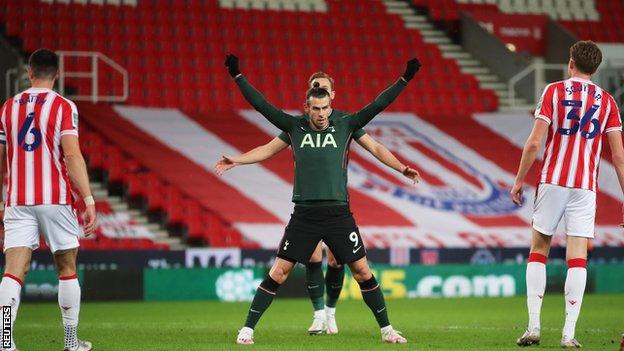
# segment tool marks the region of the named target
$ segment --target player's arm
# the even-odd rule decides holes
[[[537,153],[544,137],[548,131],[549,125],[544,119],[536,118],[534,122],[533,128],[525,144],[523,149],[520,163],[512,190],[511,191],[512,200],[516,205],[521,205],[523,190],[523,184],[527,174],[537,157]]]
[[[72,184],[76,187],[86,206],[84,217],[84,231],[87,236],[94,232],[96,224],[96,217],[95,204],[90,187],[86,164],[81,152],[77,135],[67,134],[61,136],[61,145],[63,150],[64,158],[68,174]]]
[[[0,115],[0,215],[0,222],[3,223],[3,219],[4,217],[3,213],[4,209],[4,204],[2,196],[3,190],[5,170],[4,168],[6,163],[6,136],[4,128],[4,122],[6,118],[6,111],[7,107],[5,102],[0,110],[1,110]]]
[[[365,134],[357,139],[357,143],[377,158],[380,162],[402,174],[409,179],[416,183],[420,181],[420,175],[418,171],[400,162],[393,153],[388,150],[384,145],[377,141],[367,134]]]
[[[4,204],[1,193],[4,182],[5,169],[4,168],[6,160],[6,140],[0,140],[0,212],[1,214],[4,210]],[[0,216],[0,222],[4,221],[3,220],[3,216]],[[4,133],[2,133],[2,138],[4,135]]]
[[[288,147],[289,143],[284,142],[280,137],[276,137],[268,143],[253,149],[243,154],[236,156],[224,156],[214,165],[215,173],[221,175],[228,170],[236,166],[241,165],[257,163],[269,159],[281,151]]]
[[[404,89],[420,68],[421,64],[417,58],[413,58],[407,62],[406,69],[403,75],[393,84],[376,97],[374,101],[369,104],[353,116],[350,117],[349,123],[356,128],[362,128],[371,120],[394,101]]]
[[[624,149],[622,139],[622,135],[621,131],[613,131],[606,134],[611,151],[612,162],[614,166],[619,182],[623,192],[624,192]]]
[[[288,131],[296,119],[292,116],[285,113],[268,102],[264,96],[252,85],[247,80],[242,74],[239,68],[239,60],[235,55],[229,54],[226,56],[225,65],[229,72],[245,98],[257,111],[278,128],[284,131]]]
[[[624,149],[622,139],[622,123],[620,117],[619,110],[615,101],[610,95],[609,97],[609,107],[608,105],[609,114],[607,118],[607,123],[604,132],[606,135],[611,151],[612,162],[614,166],[622,191],[624,192]]]

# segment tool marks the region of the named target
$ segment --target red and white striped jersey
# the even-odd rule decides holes
[[[540,183],[548,183],[566,187],[586,189],[596,191],[596,184],[601,152],[603,134],[610,132],[620,132],[622,127],[617,104],[611,95],[590,81],[577,78],[571,78],[566,80],[553,83],[546,87],[535,112],[535,117],[546,121],[550,126],[545,147]]]
[[[6,101],[0,112],[0,143],[6,144],[6,165],[8,172],[7,206],[54,204],[72,204],[72,192],[61,145],[61,136],[69,134],[78,136],[78,112],[74,103],[51,90],[43,88],[31,88]]]

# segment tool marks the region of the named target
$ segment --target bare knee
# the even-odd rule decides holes
[[[58,252],[54,252],[54,259],[57,270],[60,277],[72,276],[76,274],[76,261],[77,249],[71,249]]]
[[[538,253],[543,255],[548,256],[550,250],[550,246],[552,237],[541,233],[534,229],[533,230],[532,234],[531,247],[530,251],[534,253]]]
[[[340,266],[334,256],[330,257],[328,257],[328,266],[332,267],[333,268],[337,268],[341,267],[341,264]]]
[[[276,282],[280,284],[284,283],[288,277],[289,274],[294,266],[294,263],[278,258],[269,272],[269,276]]]
[[[354,279],[359,283],[361,283],[371,279],[372,277],[372,273],[367,263],[366,258],[363,258],[353,263],[349,264],[349,267],[352,273]]]
[[[323,256],[322,244],[320,242],[319,244],[312,254],[309,260],[310,263],[313,263],[322,262]]]

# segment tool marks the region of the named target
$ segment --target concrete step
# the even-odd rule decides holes
[[[154,235],[155,238],[168,238],[169,236],[168,232],[164,230],[160,229],[162,230],[159,230],[151,231]]]
[[[423,40],[424,42],[434,44],[447,44],[451,43],[451,40],[447,37],[424,37]]]
[[[140,213],[137,215],[130,214],[130,215],[138,224],[145,225],[149,223],[150,223],[146,217],[142,215],[144,214]],[[128,212],[130,213],[129,210]]]
[[[470,67],[481,66],[481,62],[477,60],[471,59],[456,59],[457,62],[460,66],[465,67]]]
[[[460,69],[463,73],[476,74],[486,74],[490,73],[489,69],[484,67],[479,66],[477,67],[461,67]]]
[[[384,0],[384,3],[387,8],[404,8],[409,7],[409,3],[401,1]]]
[[[92,190],[92,191],[105,189],[102,183],[98,182],[90,182],[90,186]]]
[[[95,199],[104,199],[108,197],[108,191],[105,189],[100,188],[98,189],[94,189],[92,186],[91,191],[92,189],[92,195],[93,195]]]
[[[187,248],[187,246],[183,244],[170,244],[169,247],[170,250],[174,251],[183,250]]]
[[[170,245],[181,245],[181,239],[179,238],[168,237],[166,238],[162,238],[153,240],[159,243],[164,243]]]
[[[427,17],[423,16],[410,14],[411,15],[406,15],[402,16],[403,20],[407,23],[418,22],[422,22],[429,23]]]
[[[434,28],[434,26],[428,23],[418,22],[406,22],[405,25],[406,28],[414,29],[418,29],[421,31],[426,30],[430,30]]]
[[[487,82],[496,83],[500,82],[498,77],[494,75],[490,74],[475,74],[475,76],[480,83]]]
[[[162,229],[160,225],[161,224],[153,223],[148,223],[142,225],[152,232],[154,232],[161,231]]]
[[[461,53],[470,55],[469,53],[461,51],[464,49],[459,45],[453,44],[442,44],[437,46],[442,51],[443,55],[453,52],[457,52],[460,51]]]
[[[485,83],[481,83],[480,86],[485,89],[504,90],[506,91],[507,89],[507,84],[500,82],[493,83],[487,82],[483,82]]]
[[[114,204],[110,204],[111,208],[112,209],[116,212],[127,212],[128,208],[128,205],[125,203],[116,203]]]
[[[451,51],[449,52],[443,52],[442,55],[444,58],[457,59],[462,59],[467,60],[472,59],[472,55],[469,53],[461,51]]]
[[[407,15],[414,14],[413,9],[409,8],[387,8],[386,12],[390,14]]]
[[[446,33],[442,32],[444,31],[437,30],[433,29],[435,30],[421,30],[421,34],[424,38],[429,37],[446,37]]]
[[[143,216],[142,211],[137,209],[129,209],[127,212],[133,217],[138,217]]]
[[[506,98],[510,95],[509,94],[507,90],[494,90],[494,93],[500,98]]]

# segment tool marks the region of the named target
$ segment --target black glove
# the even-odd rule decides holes
[[[402,77],[403,78],[408,82],[413,78],[416,72],[420,69],[421,65],[420,61],[416,58],[413,58],[407,62],[406,69]]]
[[[232,54],[227,54],[229,55],[226,55],[225,63],[224,63],[227,68],[230,75],[234,78],[241,73],[239,69],[239,61],[238,57]]]

